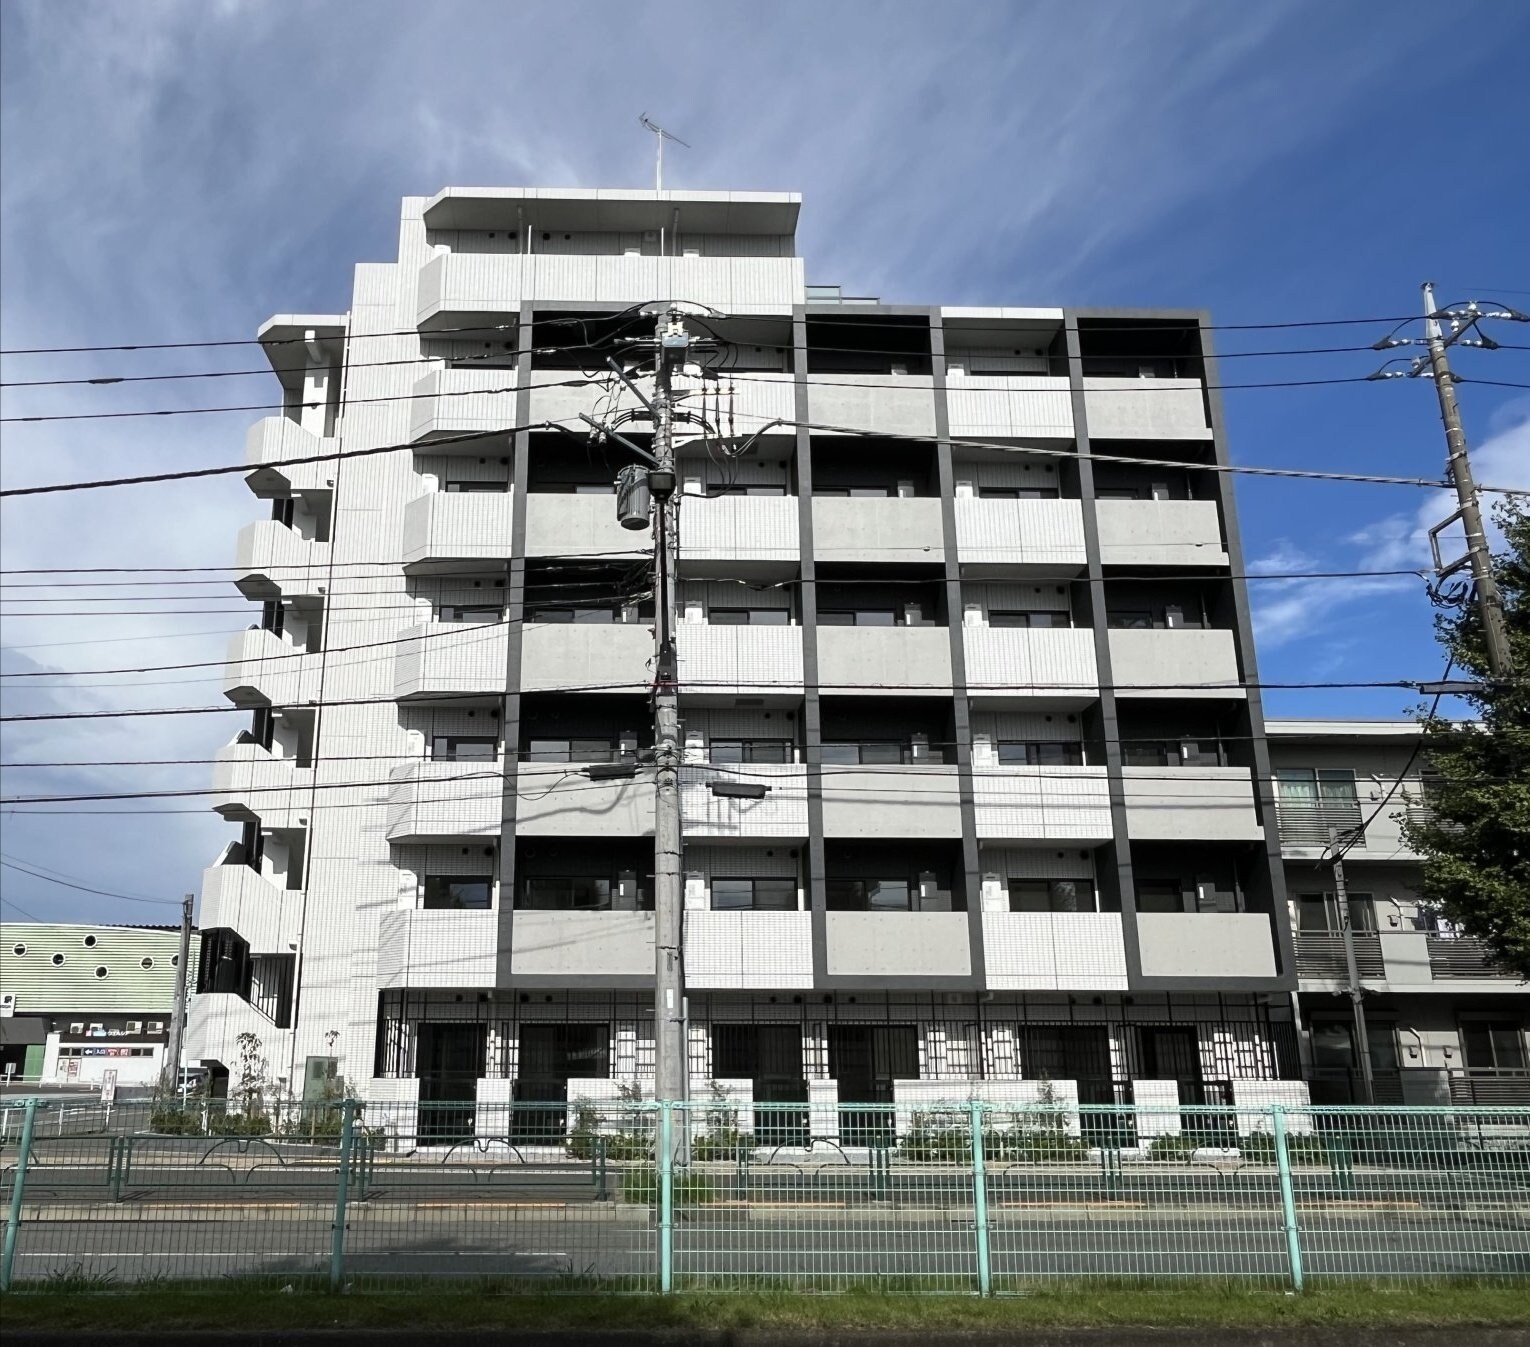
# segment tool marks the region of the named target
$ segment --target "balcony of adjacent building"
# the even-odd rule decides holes
[[[1188,839],[1259,842],[1264,839],[1264,826],[1257,806],[1251,742],[1242,703],[1167,699],[1160,701],[1125,701],[1120,707],[1118,721],[1128,837],[1142,841]]]
[[[338,441],[320,427],[311,430],[287,414],[261,418],[251,426],[246,436],[246,460],[253,468],[245,480],[252,493],[262,499],[299,493],[333,490],[336,466],[335,460],[321,456],[334,454],[338,449]]]
[[[1130,850],[1134,887],[1133,900],[1142,974],[1147,977],[1274,980],[1281,975],[1273,893],[1266,855],[1257,843],[1132,841]]]
[[[987,314],[964,317],[959,310],[946,309],[943,314],[943,336],[949,432],[953,437],[1014,438],[1034,444],[1038,440],[1072,441],[1074,425],[1062,335],[1062,316],[1059,310],[1009,310],[1000,318]]]
[[[254,522],[241,529],[237,539],[234,584],[249,599],[263,600],[278,598],[319,600],[330,583],[330,530],[332,491],[326,490],[272,497],[270,519]]]
[[[250,427],[246,440],[246,458],[255,470],[245,479],[252,492],[261,497],[332,489],[336,466],[333,461],[297,462],[337,451],[338,445],[334,437],[341,404],[341,374],[347,318],[343,315],[277,315],[263,324],[257,337],[282,389],[283,415],[264,418]]]
[[[380,916],[378,934],[377,985],[381,988],[406,987],[420,991],[439,988],[482,989],[499,986],[499,965],[503,947],[498,854],[495,840],[463,837],[448,845],[438,838],[431,844],[397,852],[399,885],[397,905]]]
[[[895,568],[826,563],[818,568],[816,592],[818,666],[820,686],[825,693],[841,695],[892,696],[913,693],[948,697],[951,687],[950,639],[944,586],[935,567],[904,564]]]
[[[1204,378],[1204,365],[1199,328],[1195,320],[1100,319],[1080,319],[1079,340],[1085,407],[1092,448],[1106,440],[1204,440],[1212,437]]]
[[[800,697],[803,684],[803,651],[800,596],[794,570],[780,581],[707,580],[685,579],[676,587],[680,620],[675,636],[680,684],[687,698],[704,705],[728,705],[738,697],[764,698]]]
[[[800,557],[800,503],[794,457],[795,439],[784,427],[782,433],[762,435],[743,458],[715,460],[688,450],[678,456],[681,574],[690,576],[770,579],[794,573]]]
[[[934,444],[871,438],[815,435],[812,440],[812,508],[814,557],[821,563],[881,563],[896,567],[941,562],[945,556],[942,507]]]
[[[306,838],[302,830],[266,830],[256,821],[243,823],[239,839],[225,847],[217,863],[202,871],[198,921],[205,927],[229,927],[239,932],[258,949],[288,950],[300,939],[303,898],[301,859]]]
[[[960,842],[886,837],[876,840],[830,839],[825,842],[826,956],[829,980],[881,986],[894,979],[968,978],[972,975],[971,932]]]
[[[1380,995],[1367,997],[1365,1065],[1354,1048],[1359,1037],[1352,1014],[1328,996],[1303,994],[1303,1012],[1308,1024],[1313,1064],[1310,1073],[1313,1103],[1328,1105],[1368,1104],[1458,1108],[1524,1107],[1530,1104],[1530,1027],[1517,1007],[1484,1003],[1479,1007],[1421,1005],[1405,999]],[[1496,1119],[1471,1119],[1479,1127],[1495,1128]]]
[[[491,451],[475,455],[462,453],[415,456],[419,477],[416,494],[404,505],[402,549],[405,570],[423,572],[444,564],[453,566],[470,561],[507,561],[514,551],[514,504],[511,457],[492,452],[497,446],[484,443],[480,447]]]
[[[805,753],[801,745],[801,700],[775,696],[734,699],[732,703],[697,706],[687,700],[684,765],[681,770],[681,807],[685,836],[724,839],[804,839],[808,831]]]
[[[314,805],[313,741],[316,712],[311,709],[254,707],[251,726],[218,751],[214,766],[212,809],[231,821],[263,820],[268,828],[304,827]],[[364,772],[361,779],[374,779],[371,773]]]
[[[1101,561],[1109,577],[1112,568],[1171,567],[1219,567],[1228,565],[1215,475],[1195,468],[1209,456],[1205,444],[1107,445],[1108,454],[1182,460],[1186,466],[1140,465],[1097,457],[1093,465],[1095,501]]]
[[[815,426],[814,435],[855,434],[915,435],[935,439],[936,421],[929,318],[922,315],[810,313],[806,321],[808,418]]]
[[[685,926],[687,986],[699,990],[810,988],[813,984],[813,940],[802,845],[732,846],[721,843],[687,844],[685,859]]]
[[[542,563],[527,566],[525,578],[525,616],[521,634],[520,687],[525,692],[598,692],[618,695],[647,690],[652,681],[654,612],[648,564],[642,562],[592,561],[578,564]]]
[[[259,624],[234,636],[230,643],[223,678],[224,695],[236,705],[249,707],[290,705],[315,700],[319,696],[321,652],[324,638],[325,606],[321,598],[266,599],[261,605]]]
[[[423,328],[450,327],[479,315],[514,315],[524,301],[639,305],[664,295],[679,295],[729,313],[787,313],[803,294],[804,272],[793,241],[799,199],[787,194],[613,192],[562,194],[529,189],[449,190],[428,202],[423,218],[436,253],[420,272],[416,297],[417,320]]]
[[[886,697],[873,699],[825,693],[821,700],[821,779],[824,836],[832,838],[961,838],[962,832],[961,794],[952,701],[926,697]]]
[[[1214,578],[1182,578],[1147,574],[1106,578],[1105,592],[1112,679],[1119,698],[1244,698],[1234,627],[1235,617],[1231,582]]]
[[[995,704],[1010,702],[1057,708],[1079,708],[1098,697],[1098,677],[1094,634],[1087,621],[1084,587],[1076,584],[1019,580],[965,580],[962,586],[962,635],[967,686],[974,697]]]
[[[274,1028],[287,1030],[292,1024],[297,956],[293,950],[259,951],[237,929],[209,927],[204,924],[201,928],[195,994],[200,998],[236,997],[246,1003]]]
[[[1026,991],[1123,990],[1127,987],[1127,967],[1119,898],[1096,878],[1101,865],[1094,850],[985,843],[980,851],[982,921],[986,980],[989,989]]]
[[[1081,711],[1002,709],[985,702],[974,704],[971,714],[973,794],[977,837],[984,840],[1103,842],[1112,836],[1109,790],[1102,742],[1092,730],[1092,717]]]
[[[964,576],[1010,578],[1029,575],[1070,576],[1081,573],[1087,561],[1076,462],[1070,457],[1036,454],[1018,446],[1006,448],[953,447],[954,513],[958,553]]]
[[[575,839],[563,837],[517,839],[514,911],[511,929],[510,973],[516,979],[548,979],[566,987],[570,978],[622,982],[629,979],[651,986],[654,967],[653,839],[602,835]]]
[[[400,630],[394,644],[394,697],[401,701],[501,696],[507,687],[510,630],[506,570],[481,563],[463,562],[407,577],[406,599],[416,606],[419,619]]]

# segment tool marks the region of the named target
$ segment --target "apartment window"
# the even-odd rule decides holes
[[[789,494],[785,484],[753,484],[735,483],[730,485],[720,484],[711,484],[706,489],[706,496],[710,498],[727,495],[735,495],[757,497],[782,497]]]
[[[560,606],[556,607],[532,607],[527,609],[527,620],[536,623],[561,624],[612,624],[618,620],[619,610],[611,607],[584,607]]]
[[[1150,610],[1111,610],[1108,614],[1108,626],[1117,629],[1153,629],[1155,624],[1153,614]]]
[[[794,747],[792,741],[783,739],[717,739],[713,738],[708,747],[709,760],[715,763],[789,763],[793,761]]]
[[[498,739],[494,736],[453,736],[433,736],[431,756],[434,761],[496,760],[498,751]]]
[[[498,623],[503,619],[504,613],[503,606],[498,604],[448,604],[441,607],[439,621],[451,623]]]
[[[1136,885],[1136,907],[1139,912],[1154,913],[1180,913],[1186,910],[1182,883],[1177,880],[1137,880]]]
[[[1061,491],[1056,487],[993,487],[979,485],[978,494],[981,499],[1004,499],[1025,500],[1058,499]]]
[[[1123,763],[1129,766],[1162,766],[1166,767],[1220,765],[1223,760],[1221,742],[1214,740],[1122,740]]]
[[[447,480],[444,490],[449,493],[502,494],[507,493],[507,483],[500,481],[472,480]]]
[[[789,625],[790,613],[785,609],[714,608],[708,611],[707,621],[712,625],[767,625],[784,626]]]
[[[890,485],[868,485],[864,486],[841,486],[815,487],[813,494],[822,497],[855,498],[888,498],[896,496],[896,488]]]
[[[1345,769],[1281,768],[1276,771],[1280,802],[1288,804],[1317,804],[1356,805],[1358,801],[1354,770]]]
[[[825,764],[854,765],[898,765],[913,759],[912,745],[898,741],[824,742],[821,751],[821,762]]]
[[[1093,912],[1097,910],[1097,896],[1092,878],[1069,878],[1065,879],[1010,879],[1009,884],[1010,910],[1014,912],[1048,913]]]
[[[580,736],[568,738],[534,738],[529,740],[526,758],[532,762],[570,763],[597,763],[618,761],[620,754],[620,741],[610,736]]]
[[[828,910],[851,911],[908,911],[918,906],[918,886],[906,879],[829,879],[826,884],[826,906]]]
[[[791,878],[728,878],[713,878],[711,885],[711,902],[713,910],[798,910],[798,898],[796,880]]]
[[[1469,1071],[1525,1071],[1527,1064],[1522,1026],[1512,1020],[1463,1021],[1460,1026],[1460,1036],[1465,1065]]]
[[[427,875],[424,880],[422,906],[427,909],[463,909],[482,910],[491,908],[493,881],[489,876],[475,875],[471,876]]]
[[[819,625],[834,626],[870,626],[889,627],[900,625],[899,616],[896,610],[891,608],[879,608],[875,609],[821,609],[818,614]]]
[[[990,626],[997,628],[1067,628],[1071,626],[1071,616],[1069,612],[1052,610],[1041,611],[990,610],[988,617]]]
[[[1084,764],[1084,749],[1080,742],[1041,742],[999,741],[996,746],[997,758],[1000,764],[1038,766],[1076,766]]]
[[[1339,903],[1335,894],[1329,892],[1297,894],[1298,931],[1313,934],[1338,933],[1342,931]],[[1349,893],[1348,898],[1348,917],[1350,929],[1357,932],[1370,932],[1376,929],[1374,905],[1370,893]]]
[[[611,907],[614,885],[611,877],[603,875],[567,875],[563,876],[529,876],[522,881],[520,907],[535,910],[607,910]]]

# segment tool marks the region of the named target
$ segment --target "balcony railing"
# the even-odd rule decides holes
[[[1521,1107],[1530,1104],[1530,1071],[1519,1069],[1452,1069],[1432,1067],[1378,1068],[1372,1070],[1372,1099],[1377,1105],[1489,1106]],[[1365,1102],[1364,1084],[1360,1070],[1352,1068],[1317,1068],[1310,1073],[1312,1103],[1324,1105],[1356,1104]],[[1480,1117],[1469,1114],[1457,1120],[1457,1125],[1467,1129],[1484,1124]],[[1450,1125],[1448,1114],[1438,1118],[1439,1127]]]
[[[1476,937],[1429,935],[1427,941],[1431,975],[1436,979],[1513,978],[1514,974],[1494,963],[1485,943]]]
[[[1362,811],[1358,802],[1341,802],[1308,803],[1281,801],[1278,805],[1279,834],[1282,844],[1295,847],[1327,847],[1334,838],[1342,845],[1365,846]]]
[[[1297,969],[1300,978],[1331,979],[1341,980],[1347,977],[1347,964],[1342,933],[1301,933],[1296,938]],[[1379,936],[1374,933],[1357,932],[1352,935],[1357,973],[1362,978],[1384,979],[1385,971]]]

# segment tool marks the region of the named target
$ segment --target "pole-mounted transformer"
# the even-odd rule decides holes
[[[634,464],[622,468],[616,477],[617,513],[621,527],[633,531],[646,529],[650,526],[652,494],[649,483],[649,473],[644,467]]]

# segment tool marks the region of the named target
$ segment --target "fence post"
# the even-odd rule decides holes
[[[12,1285],[13,1267],[19,1231],[26,1176],[29,1164],[39,1098],[33,1097],[26,1101],[19,1144],[19,1149],[13,1180],[13,1189],[4,1236],[3,1253],[0,1257],[0,1291],[9,1291]]]
[[[357,1102],[347,1098],[342,1104],[342,1114],[335,1208],[329,1278],[331,1292],[339,1291],[342,1285],[349,1188],[354,1142],[354,1123]]]
[[[1292,1284],[1295,1291],[1301,1292],[1305,1284],[1286,1130],[1285,1109],[1281,1104],[1272,1104],[1270,1108],[1273,1138],[1277,1165],[1288,1261]]]
[[[987,1201],[987,1186],[983,1107],[981,1101],[971,1100],[970,1105],[972,1170],[973,1174],[974,1212],[979,1294],[987,1298],[992,1292],[990,1249],[990,1236]]]
[[[660,1292],[668,1295],[673,1288],[673,1102],[668,1100],[659,1101],[660,1115],[658,1169]]]

